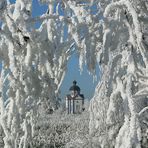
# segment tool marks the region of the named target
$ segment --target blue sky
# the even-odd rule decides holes
[[[96,78],[98,79],[97,80],[93,82],[93,76],[88,74],[87,67],[86,65],[83,66],[83,70],[81,74],[80,75],[79,64],[79,60],[77,55],[75,53],[71,58],[68,63],[67,72],[64,79],[62,84],[61,87],[61,96],[62,98],[67,94],[69,93],[69,89],[72,84],[73,80],[76,80],[77,82],[77,86],[78,84],[81,89],[81,93],[83,93],[85,97],[85,98],[90,99],[93,95],[94,91],[99,79],[99,77]],[[97,67],[96,72],[96,74],[98,77],[99,73],[99,68]]]
[[[87,68],[86,65],[84,65],[82,74],[80,74],[79,68],[78,57],[75,53],[70,59],[68,63],[67,71],[64,79],[60,89],[61,90],[61,94],[60,97],[63,98],[64,98],[67,93],[69,93],[69,88],[72,84],[73,80],[76,80],[78,84],[81,89],[81,93],[83,93],[85,97],[86,98],[90,99],[93,95],[95,88],[99,80],[99,76],[97,79],[97,81],[93,82],[93,77],[87,72]],[[32,16],[38,16],[47,11],[47,7],[46,5],[42,5],[38,3],[38,0],[33,0]],[[97,66],[96,74],[98,77],[99,73],[99,69]],[[16,1],[14,0],[10,0],[10,2],[14,3]],[[37,28],[39,25],[39,23],[37,23],[36,26]]]

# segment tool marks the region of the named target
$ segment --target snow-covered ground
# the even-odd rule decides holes
[[[32,143],[31,148],[55,148],[65,148],[67,144],[67,147],[76,140],[77,140],[77,138],[81,139],[83,141],[87,139],[88,139],[89,129],[89,115],[88,111],[85,111],[81,114],[73,115],[72,113],[71,115],[66,113],[67,112],[61,112],[61,110],[58,110],[52,114],[41,114],[38,118],[35,128],[35,133],[31,143]],[[4,144],[2,138],[4,138],[4,136],[0,130],[0,144],[1,148],[5,145],[2,144]]]

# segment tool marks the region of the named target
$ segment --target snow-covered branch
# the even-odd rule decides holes
[[[139,116],[141,116],[144,112],[148,110],[148,107],[143,108],[139,113]]]

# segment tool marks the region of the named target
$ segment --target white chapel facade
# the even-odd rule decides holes
[[[76,86],[77,82],[75,81],[73,81],[73,86],[71,86],[69,90],[70,92],[71,93],[66,96],[66,109],[68,114],[77,114],[82,113],[82,112],[84,109],[84,95],[82,94],[80,94],[80,88],[77,84]]]

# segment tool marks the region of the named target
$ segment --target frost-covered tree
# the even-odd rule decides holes
[[[36,118],[38,114],[38,106],[43,102],[46,106],[47,109],[55,106],[56,100],[60,86],[65,74],[67,62],[74,48],[79,49],[80,55],[80,67],[82,67],[84,57],[83,52],[90,61],[88,63],[90,71],[95,62],[93,58],[89,56],[90,53],[95,55],[95,47],[93,43],[95,40],[94,35],[90,32],[89,27],[93,30],[96,28],[91,22],[92,18],[89,16],[86,21],[86,17],[90,14],[82,7],[86,7],[80,5],[81,2],[70,1],[40,0],[39,2],[48,6],[47,12],[37,17],[32,17],[32,1],[28,0],[16,0],[13,4],[8,0],[2,0],[0,3],[0,59],[2,64],[0,90],[0,121],[4,134],[4,146],[8,148],[21,147],[26,147],[31,146],[31,140],[34,135],[34,127],[36,122]],[[40,27],[36,29],[35,24],[40,21]],[[5,92],[6,88],[6,80],[8,83],[7,92]],[[81,44],[82,39],[85,44]],[[88,27],[86,24],[88,21]]]
[[[147,83],[148,75],[147,62],[148,54],[147,56],[148,41],[147,41],[148,5],[147,0],[90,0],[40,0],[39,2],[48,5],[48,12],[38,17],[32,17],[32,1],[28,0],[17,0],[13,5],[9,1],[1,0],[0,5],[0,21],[1,25],[0,32],[0,57],[2,62],[1,83],[1,93],[0,106],[1,118],[0,122],[5,135],[4,141],[6,147],[27,147],[32,138],[37,109],[41,101],[46,102],[50,106],[54,105],[56,96],[65,73],[67,61],[74,47],[79,53],[80,68],[82,69],[83,63],[87,64],[88,68],[91,73],[95,73],[95,65],[98,60],[100,66],[102,77],[97,87],[93,98],[90,105],[90,122],[89,127],[92,140],[102,147],[130,148],[145,145],[147,141],[143,140],[147,129],[146,113],[147,111]],[[7,79],[9,80],[9,88],[7,92],[7,102],[4,97],[4,86]],[[40,22],[40,26],[38,29],[34,27],[35,22]],[[5,72],[9,69],[8,73]]]
[[[100,1],[96,1],[98,8],[98,15],[100,14],[103,21],[102,26],[103,27],[102,34],[102,42],[101,40],[102,47],[98,54],[99,56],[98,60],[99,60],[102,73],[102,78],[97,87],[93,99],[91,100],[90,111],[90,132],[94,137],[99,142],[101,147],[130,148],[135,147],[139,148],[141,147],[145,147],[148,143],[146,135],[148,125],[146,112],[148,108],[147,94],[148,62],[148,57],[147,53],[148,45],[147,27],[148,21],[147,17],[148,13],[148,5],[147,1],[132,0]]]
[[[71,37],[68,38],[65,34],[67,34],[68,20],[69,19],[65,19],[65,21],[63,16],[59,15],[59,5],[54,3],[56,1],[46,1],[48,8],[48,12],[38,17],[32,17],[32,1],[28,0],[17,0],[13,5],[8,1],[4,0],[0,2],[0,58],[2,65],[1,75],[0,104],[0,123],[4,132],[4,142],[5,148],[23,147],[24,148],[31,144],[31,140],[34,134],[34,127],[36,122],[36,118],[38,114],[38,107],[42,102],[46,104],[48,108],[55,106],[56,100],[57,95],[66,70],[66,64],[70,56],[73,46],[73,41]],[[7,80],[9,82],[9,86],[5,95],[5,83]],[[41,23],[39,28],[34,27],[37,21]]]

